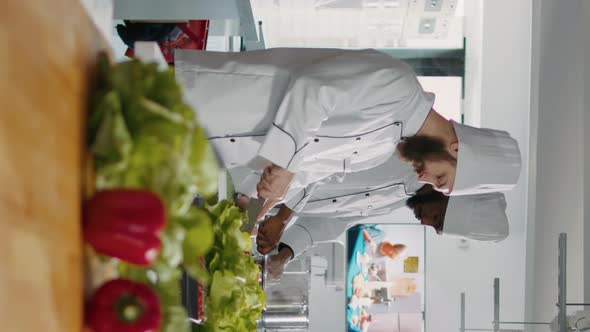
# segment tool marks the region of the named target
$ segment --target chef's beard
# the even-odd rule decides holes
[[[422,191],[429,188],[423,188],[406,201],[406,206],[412,210],[416,218],[420,220],[424,225],[423,214],[424,213],[432,214],[436,216],[434,220],[432,220],[432,224],[427,224],[435,229],[438,234],[442,234],[446,212],[448,205],[449,197],[437,191],[431,190],[424,193]],[[423,187],[429,186],[428,184]]]
[[[397,145],[397,153],[404,161],[415,164],[423,164],[425,160],[432,161],[448,161],[455,165],[456,165],[456,158],[453,157],[446,148],[443,140],[439,138],[430,136],[413,136],[409,137],[404,137]]]
[[[442,207],[446,206],[448,203],[449,197],[437,191],[434,190],[426,193],[422,193],[419,191],[413,196],[409,198],[406,202],[406,206],[411,209],[413,209],[419,205],[424,205],[428,203],[432,204],[436,203]],[[424,185],[427,186],[429,185]]]

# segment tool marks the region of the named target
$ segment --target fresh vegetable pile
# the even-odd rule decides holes
[[[84,212],[84,238],[95,250],[102,253],[139,266],[149,266],[155,261],[161,248],[161,242],[158,235],[165,225],[165,209],[160,199],[154,193],[138,190],[120,189],[118,190],[108,190],[100,191],[87,202]]]
[[[105,318],[88,322],[96,332],[102,332],[96,321],[112,321],[113,325],[103,324],[105,331],[122,322],[129,328],[121,331],[143,331],[180,332],[189,330],[187,314],[181,303],[180,281],[183,269],[204,284],[208,294],[205,311],[207,323],[197,328],[204,331],[255,331],[255,325],[264,305],[264,295],[258,284],[258,268],[251,257],[243,253],[250,248],[249,234],[240,232],[244,214],[229,201],[216,202],[218,169],[214,155],[193,112],[182,100],[181,91],[171,70],[158,71],[156,65],[130,61],[111,66],[105,58],[100,61],[99,79],[89,120],[88,143],[94,160],[96,193],[84,206],[84,237],[97,253],[115,258],[119,278],[105,291],[109,281],[98,289],[89,304],[88,318],[97,316]],[[199,208],[192,203],[198,194],[207,201]],[[155,305],[150,292],[159,300]]]
[[[243,213],[232,203],[224,201],[210,208],[210,212],[213,217],[214,223],[215,242],[205,259],[208,270],[211,276],[207,293],[208,294],[205,305],[206,320],[203,331],[256,331],[256,322],[260,317],[266,301],[264,293],[259,284],[260,270],[258,266],[247,252],[252,248],[249,234],[241,231]]]
[[[124,279],[113,279],[105,283],[97,289],[89,306],[89,314],[87,319],[94,332],[111,332],[115,331],[134,332],[156,331],[161,323],[161,310],[158,298],[148,285]]]
[[[98,85],[98,92],[94,96],[92,112],[89,119],[89,142],[96,169],[96,181],[97,189],[114,188],[140,188],[149,190],[157,194],[164,201],[169,214],[173,216],[186,214],[197,194],[210,199],[217,193],[217,164],[203,130],[199,125],[193,112],[188,105],[183,102],[181,91],[171,70],[158,71],[156,64],[143,64],[137,61],[124,62],[111,67],[105,58],[100,64],[100,75]]]

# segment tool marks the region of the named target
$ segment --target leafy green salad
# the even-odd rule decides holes
[[[132,61],[111,65],[105,57],[100,62],[97,89],[92,99],[91,111],[88,122],[88,145],[94,161],[96,189],[133,188],[148,190],[158,195],[165,205],[167,217],[166,227],[161,235],[162,248],[155,263],[148,267],[139,267],[123,262],[116,263],[120,277],[147,283],[155,289],[161,302],[163,319],[161,332],[178,332],[189,331],[187,314],[181,303],[180,281],[183,269],[206,286],[205,323],[192,329],[202,331],[254,331],[265,304],[264,292],[258,284],[259,268],[248,253],[251,243],[248,234],[241,231],[245,216],[231,201],[216,202],[218,170],[216,158],[193,111],[182,99],[182,93],[172,70],[159,71],[156,65]],[[206,199],[207,203],[197,208],[193,203],[197,194]]]

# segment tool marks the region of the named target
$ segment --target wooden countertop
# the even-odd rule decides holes
[[[86,107],[96,56],[106,45],[77,0],[4,0],[0,12],[0,263],[0,320],[3,331],[79,332],[82,325],[82,243],[80,229],[81,176],[81,161],[84,154],[84,130]]]

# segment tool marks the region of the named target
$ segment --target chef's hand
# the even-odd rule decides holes
[[[278,281],[282,277],[283,271],[285,266],[288,262],[294,255],[292,251],[289,247],[283,247],[279,253],[268,257],[267,264],[267,268],[269,279]]]
[[[288,218],[286,221],[280,213],[269,217],[261,223],[258,228],[258,232],[256,240],[258,252],[264,255],[267,254],[277,247],[280,241],[283,232],[288,222]]]
[[[257,220],[259,220],[275,205],[284,197],[295,174],[279,166],[273,164],[273,165],[266,167],[262,176],[257,186],[258,197],[267,199],[266,200],[261,210],[257,216]]]

